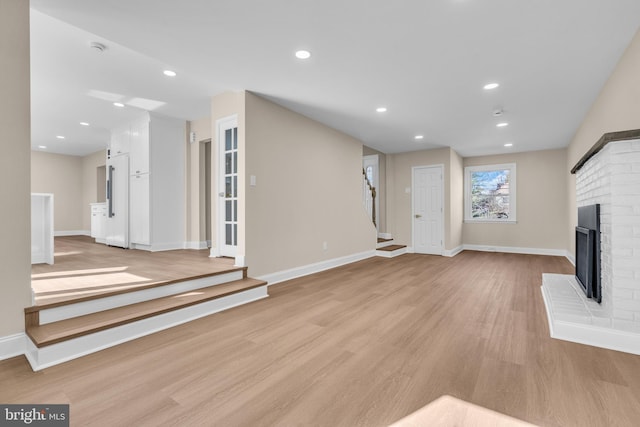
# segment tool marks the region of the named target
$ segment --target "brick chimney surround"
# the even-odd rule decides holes
[[[578,207],[600,203],[601,243],[601,264],[602,304],[588,299],[573,275],[543,274],[542,292],[547,312],[551,337],[640,355],[640,129],[628,131],[607,133],[587,152],[571,171],[576,174],[576,201]]]

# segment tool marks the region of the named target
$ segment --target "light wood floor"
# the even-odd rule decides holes
[[[32,287],[36,296],[36,302],[41,304],[109,291],[118,290],[218,272],[233,268],[234,260],[229,258],[209,258],[209,250],[177,250],[152,253],[140,250],[128,250],[94,243],[94,239],[84,236],[55,237],[55,259],[53,265],[37,264],[32,266]]]
[[[23,356],[0,362],[0,403],[70,403],[72,425],[156,426],[160,425],[203,426],[315,425],[320,426],[385,426],[397,421],[445,394],[537,425],[546,426],[637,426],[640,421],[640,357],[549,338],[546,317],[540,290],[542,272],[569,273],[573,270],[564,258],[473,252],[464,252],[453,258],[409,254],[394,258],[374,258],[318,274],[272,286],[267,299],[223,312],[33,374]]]

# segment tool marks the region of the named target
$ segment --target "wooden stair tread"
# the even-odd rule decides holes
[[[377,242],[380,243],[388,242],[393,240],[394,239],[379,238],[381,237],[377,238]]]
[[[391,252],[396,250],[406,248],[406,245],[390,245],[388,246],[383,247],[376,249],[379,251],[387,251]]]
[[[194,305],[265,285],[268,282],[250,278],[245,278],[239,280],[199,289],[192,290],[182,293],[124,306],[47,324],[27,327],[26,332],[33,342],[39,348],[111,328]]]
[[[106,297],[120,295],[128,293],[132,293],[160,287],[190,280],[198,279],[206,277],[212,277],[232,273],[239,271],[243,271],[244,278],[246,277],[247,267],[233,267],[219,271],[176,279],[156,282],[122,289],[107,291],[101,291],[88,295],[67,299],[60,301],[38,304],[24,309],[25,314],[47,309],[98,299]]]

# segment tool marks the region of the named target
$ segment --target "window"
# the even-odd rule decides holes
[[[516,222],[516,164],[503,164],[501,165],[493,165],[465,167],[465,221],[470,222]]]

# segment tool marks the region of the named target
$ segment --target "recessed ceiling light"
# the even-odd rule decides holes
[[[164,70],[163,73],[165,76],[174,77],[177,75],[175,71],[169,70]]]
[[[413,138],[416,140],[421,140],[425,137],[422,135],[417,135]]]
[[[310,58],[311,54],[309,51],[305,50],[299,50],[295,52],[295,56],[299,59],[306,59]]]
[[[507,122],[503,122],[496,124],[496,127],[505,127],[509,125]]]
[[[55,137],[58,139],[65,139],[65,136],[59,135]]]
[[[45,149],[48,147],[44,145],[39,145],[38,148],[41,149]]]
[[[486,90],[491,90],[496,88],[500,86],[499,85],[498,83],[489,83],[483,86],[485,87],[482,87]]]
[[[386,112],[387,110],[387,108],[385,107],[380,107],[376,108],[376,111],[380,113]]]
[[[85,126],[89,126],[89,123],[85,122],[80,122],[80,125]]]
[[[119,102],[114,102],[113,105],[117,107],[120,107],[121,108],[125,106],[125,105]]]
[[[504,147],[511,147],[514,145],[511,143],[506,143],[505,142]]]

